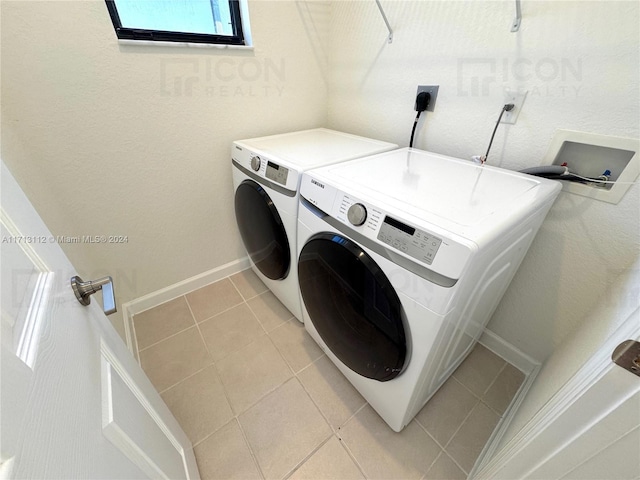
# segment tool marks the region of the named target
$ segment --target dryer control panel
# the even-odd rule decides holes
[[[462,238],[447,235],[447,231],[432,223],[411,221],[396,208],[383,208],[367,199],[342,191],[325,180],[307,172],[303,177],[300,189],[300,196],[327,216],[335,220],[336,229],[343,232],[352,231],[353,238],[364,246],[372,248],[371,241],[395,253],[427,268],[432,272],[445,278],[439,278],[446,283],[447,279],[459,279],[476,247]],[[330,219],[324,219],[333,226]]]
[[[426,264],[431,265],[442,243],[442,239],[433,234],[402,222],[371,206],[367,207],[351,196],[343,193],[338,209],[337,219],[343,222],[356,226],[362,225],[367,231],[369,236],[374,237],[389,246]],[[354,206],[361,206],[366,213],[362,223],[355,225],[349,215]]]
[[[443,240],[436,236],[403,223],[389,216],[385,216],[379,231],[377,238],[388,245],[401,251],[429,265],[431,265],[436,254]]]
[[[289,171],[286,167],[282,166],[270,161],[267,161],[265,176],[267,178],[285,186],[286,186]]]

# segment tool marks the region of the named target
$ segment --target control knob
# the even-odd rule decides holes
[[[251,168],[255,171],[259,171],[261,166],[261,160],[259,156],[252,156],[250,162],[251,164]]]
[[[367,216],[367,211],[364,205],[360,203],[356,203],[351,205],[347,212],[347,217],[350,223],[356,226],[360,226],[365,223]]]

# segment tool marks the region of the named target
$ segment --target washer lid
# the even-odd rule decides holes
[[[235,143],[261,154],[269,156],[275,161],[300,170],[333,164],[340,161],[353,159],[386,151],[397,148],[396,144],[380,141],[327,129],[321,128],[238,141]]]
[[[313,171],[314,175],[329,180],[336,180],[351,192],[363,191],[382,202],[395,204],[399,208],[420,218],[428,219],[433,216],[463,226],[477,226],[498,212],[505,211],[510,213],[529,211],[541,194],[546,199],[561,188],[556,182],[486,165],[482,166],[467,161],[419,150],[405,148]]]

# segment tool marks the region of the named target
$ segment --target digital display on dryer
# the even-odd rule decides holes
[[[403,223],[389,216],[385,216],[377,238],[386,244],[426,264],[431,265],[442,242],[441,239],[427,232],[419,230]]]
[[[409,226],[391,217],[387,216],[385,216],[384,222],[412,236],[415,232],[415,228]]]
[[[287,179],[289,170],[282,166],[276,164],[270,161],[267,161],[266,176],[269,179],[286,186]]]

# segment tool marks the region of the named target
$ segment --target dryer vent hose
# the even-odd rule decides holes
[[[533,167],[521,170],[519,172],[551,179],[559,179],[565,177],[566,180],[566,176],[569,172],[568,168],[564,166],[554,165],[550,165],[544,166]]]

